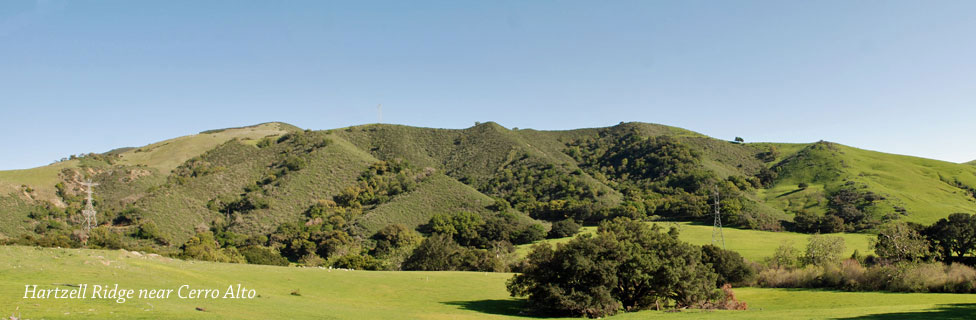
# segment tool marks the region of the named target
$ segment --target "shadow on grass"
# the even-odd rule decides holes
[[[526,300],[502,299],[488,299],[486,300],[462,301],[456,301],[442,302],[443,304],[457,306],[464,310],[469,310],[489,314],[512,316],[537,318],[538,316],[529,313],[525,311],[527,304]]]
[[[801,191],[806,190],[804,189],[794,189],[796,190],[789,191],[776,196],[776,198],[780,198],[786,196],[794,194]]]
[[[881,314],[875,314],[857,317],[847,318],[839,318],[842,319],[879,319],[877,320],[886,319],[976,319],[976,303],[968,304],[949,304],[939,305],[938,307],[922,311],[914,312],[885,313]]]

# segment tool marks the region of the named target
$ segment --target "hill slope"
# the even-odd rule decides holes
[[[349,204],[351,225],[358,226],[361,239],[391,223],[416,227],[437,213],[474,212],[487,217],[496,211],[512,210],[525,222],[573,218],[590,222],[618,215],[687,220],[708,220],[712,187],[721,187],[723,208],[734,225],[775,230],[789,227],[795,214],[833,215],[835,195],[846,192],[872,199],[870,205],[860,207],[858,221],[850,221],[849,230],[870,230],[875,224],[897,219],[928,224],[955,212],[976,212],[976,166],[874,152],[826,142],[808,144],[736,143],[715,139],[680,128],[644,123],[622,123],[612,127],[554,131],[508,129],[490,121],[466,129],[439,129],[377,124],[321,131],[302,131],[288,124],[276,123],[209,131],[135,148],[120,149],[26,170],[0,171],[0,237],[15,238],[52,229],[67,235],[80,224],[79,213],[83,205],[81,181],[89,177],[101,184],[95,191],[101,221],[118,233],[129,234],[151,221],[170,248],[178,247],[199,229],[217,226],[242,235],[268,235],[285,223],[311,223],[310,210],[317,204],[338,200],[348,192],[359,192],[365,204]],[[401,163],[413,173],[425,172],[422,177],[384,176],[371,186],[364,180],[378,173],[368,172],[378,163]]]

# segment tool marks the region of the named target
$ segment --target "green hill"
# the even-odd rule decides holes
[[[518,218],[508,223],[548,225],[553,221],[571,218],[590,223],[617,216],[665,220],[706,221],[711,217],[712,189],[719,189],[728,225],[745,228],[818,232],[793,223],[794,216],[842,216],[844,225],[828,232],[869,232],[881,222],[900,220],[929,224],[954,212],[976,213],[976,166],[868,151],[828,142],[806,144],[738,143],[715,139],[684,129],[648,123],[622,123],[612,127],[554,131],[508,128],[490,121],[464,129],[441,129],[375,124],[319,131],[302,130],[280,122],[208,131],[135,148],[121,148],[102,154],[90,154],[38,168],[0,172],[0,238],[68,246],[81,240],[78,234],[84,179],[98,181],[95,200],[105,232],[120,236],[122,245],[173,253],[200,230],[213,230],[227,248],[260,242],[278,251],[281,243],[272,243],[282,225],[303,225],[324,233],[342,230],[366,252],[372,247],[371,235],[389,225],[400,224],[414,230],[436,214],[471,212],[487,218],[506,211]],[[859,201],[854,211],[837,212],[842,200],[852,197]],[[332,242],[318,238],[319,247]]]
[[[826,211],[829,200],[826,192],[846,184],[854,184],[884,197],[876,206],[879,215],[900,216],[907,221],[929,224],[954,212],[976,213],[976,199],[973,195],[973,190],[976,185],[976,168],[960,164],[928,159],[869,151],[827,142],[819,142],[797,149],[798,145],[775,144],[780,150],[797,150],[786,154],[772,167],[779,173],[774,185],[763,191],[767,203],[790,212],[806,210],[822,213]],[[800,182],[810,185],[803,189],[798,188]]]

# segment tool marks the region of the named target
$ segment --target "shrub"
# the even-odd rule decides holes
[[[276,251],[270,248],[259,246],[250,246],[240,250],[240,252],[249,264],[254,264],[284,266],[289,264],[288,260],[283,257]]]
[[[460,254],[462,249],[448,234],[438,233],[423,240],[420,244],[404,262],[403,265],[403,270],[439,271],[456,270],[460,264]]]
[[[836,236],[814,235],[809,238],[809,240],[804,258],[805,262],[811,264],[819,266],[837,262],[839,254],[845,249],[844,239]]]
[[[220,248],[212,233],[208,231],[199,233],[187,241],[181,248],[180,257],[208,261],[243,263],[246,261],[235,248]]]
[[[334,267],[358,270],[378,270],[382,269],[382,263],[378,260],[369,255],[347,254],[337,259],[333,264]]]
[[[726,284],[744,284],[750,282],[755,275],[755,270],[749,266],[739,253],[729,250],[723,249],[713,245],[706,245],[702,247],[702,262],[711,265],[713,271],[718,275],[716,281],[716,288]]]
[[[552,224],[552,227],[547,236],[547,238],[559,238],[568,237],[573,235],[577,233],[581,227],[581,225],[577,223],[572,219],[567,219],[559,221]]]
[[[767,259],[767,264],[774,268],[793,268],[799,266],[800,262],[800,255],[799,250],[797,250],[792,241],[783,241],[775,250],[773,255]]]
[[[93,248],[116,249],[120,249],[124,247],[121,234],[112,231],[105,226],[101,226],[91,230],[89,234],[88,245]]]

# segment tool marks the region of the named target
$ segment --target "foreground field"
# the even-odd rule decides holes
[[[728,228],[724,228],[723,232],[725,240],[726,248],[738,252],[745,258],[752,261],[761,261],[774,253],[776,248],[785,242],[789,242],[802,252],[806,245],[810,235],[806,234],[790,232],[773,232]],[[679,239],[697,245],[711,244],[713,226],[700,225],[684,222],[657,222],[665,231],[673,226],[679,229]],[[849,257],[856,249],[862,256],[873,252],[871,240],[877,236],[870,234],[838,233],[829,235],[842,237],[845,241],[845,248],[844,257]],[[566,238],[543,240],[553,244],[567,242],[572,239],[570,236]],[[517,248],[519,253],[525,255],[530,249],[531,245],[522,245]],[[596,232],[596,227],[584,227],[580,234]]]
[[[151,258],[120,251],[39,248],[0,246],[0,316],[18,315],[23,319],[60,318],[234,318],[257,319],[280,318],[353,319],[494,319],[519,318],[524,301],[508,297],[503,284],[511,274],[466,272],[377,272],[277,267],[180,261],[159,257]],[[876,319],[899,318],[971,318],[976,316],[976,296],[956,294],[853,293],[828,291],[740,288],[735,290],[739,298],[749,304],[749,311],[687,311],[676,313],[649,311],[619,315],[612,319],[666,318],[671,319],[709,318],[768,319],[797,318],[853,318]],[[74,289],[65,284],[118,285],[122,288],[143,289],[178,289],[182,284],[201,289],[218,289],[221,297],[230,285],[240,284],[257,292],[255,299],[180,299],[174,296],[167,299],[142,299],[135,297],[121,304],[109,299],[66,300],[60,299],[23,299],[26,284],[37,284],[41,288]]]

